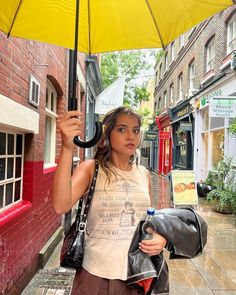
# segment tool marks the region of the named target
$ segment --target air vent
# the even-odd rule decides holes
[[[29,102],[34,105],[37,106],[39,105],[40,87],[40,85],[36,78],[34,76],[30,75],[30,81],[29,98]]]

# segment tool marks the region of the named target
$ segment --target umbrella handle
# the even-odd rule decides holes
[[[89,148],[95,145],[100,139],[102,135],[102,123],[100,121],[96,121],[95,124],[96,129],[94,137],[91,140],[87,141],[81,141],[78,136],[74,138],[74,143],[78,146],[84,148]]]

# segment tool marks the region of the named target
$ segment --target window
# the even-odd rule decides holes
[[[171,43],[170,56],[170,63],[172,63],[173,62],[175,57],[174,42]]]
[[[161,80],[162,76],[162,64],[160,64],[159,71],[159,80]]]
[[[174,86],[172,83],[170,86],[170,103],[173,104],[174,102]]]
[[[208,43],[206,46],[206,70],[207,72],[212,69],[213,69],[214,65],[215,51],[215,40],[213,37]]]
[[[158,83],[158,71],[156,71],[155,76],[155,85],[159,84]]]
[[[22,183],[23,165],[24,157],[23,159],[24,151],[24,134],[8,131],[0,130],[0,212],[5,209],[16,203],[22,199]]]
[[[179,92],[178,90],[179,94],[178,92],[179,95],[178,100],[182,100],[183,98],[183,87],[182,89],[183,85],[183,74],[181,73],[178,78],[178,88]]]
[[[161,97],[159,97],[158,102],[158,108],[160,111],[161,107]]]
[[[44,166],[46,167],[56,163],[55,162],[56,138],[56,120],[57,116],[56,112],[57,106],[57,94],[55,89],[52,84],[48,81],[47,80],[46,95],[46,105],[45,126],[45,132],[44,153]]]
[[[183,46],[184,48],[184,35],[181,35],[179,38],[179,49],[180,51]]]
[[[236,13],[235,13],[228,23],[227,28],[227,54],[231,53],[235,48],[236,50]]]
[[[165,61],[164,68],[165,66],[164,71],[165,73],[168,69],[168,53],[166,53],[165,56]]]
[[[167,106],[167,93],[165,90],[164,95],[164,110]]]
[[[195,64],[193,60],[189,65],[189,88],[190,90],[194,89],[194,85],[195,73]]]

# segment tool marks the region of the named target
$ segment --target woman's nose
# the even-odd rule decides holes
[[[133,130],[128,130],[127,134],[127,138],[130,139],[134,139],[134,134]]]

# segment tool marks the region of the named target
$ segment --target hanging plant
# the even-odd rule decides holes
[[[231,134],[235,136],[236,136],[236,119],[235,117],[229,127],[229,129],[228,129]]]

